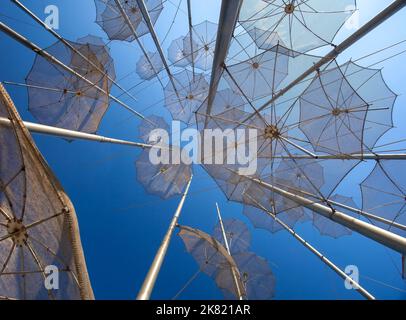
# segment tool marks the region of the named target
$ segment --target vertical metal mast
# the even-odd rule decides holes
[[[210,115],[214,99],[216,95],[217,88],[223,71],[223,67],[229,48],[237,22],[243,0],[235,0],[231,1],[227,0],[223,0],[222,3],[218,26],[216,45],[214,55],[209,92],[207,100],[208,104],[206,113]],[[205,124],[205,128],[207,125],[208,117],[206,117]]]
[[[90,64],[100,72],[104,74],[114,85],[135,101],[137,100],[129,91],[123,88],[120,84],[110,77],[110,75],[96,65],[72,45],[60,35],[45,23],[37,16],[19,1],[17,0],[10,0],[26,13],[35,21],[56,38],[68,47],[86,61]]]
[[[331,261],[305,240],[297,234],[294,230],[281,220],[273,213],[268,210],[260,204],[253,198],[251,196],[247,195],[251,200],[267,214],[279,224],[304,246],[308,249],[319,258],[342,278],[350,283],[354,288],[356,290],[368,300],[375,300],[375,297],[362,287],[355,281],[352,279]]]
[[[164,67],[168,75],[170,81],[179,100],[181,100],[180,99],[176,86],[174,82],[173,76],[171,72],[168,64],[162,49],[160,42],[156,33],[153,25],[147,8],[143,0],[136,0],[149,31],[154,42],[158,52],[164,65]]]
[[[181,200],[170,224],[166,234],[158,250],[145,279],[137,297],[137,300],[149,300],[156,281],[158,276],[167,251],[175,228],[178,222],[178,219],[180,215],[186,198],[188,193],[193,176],[192,175],[182,196]]]
[[[191,60],[193,76],[193,81],[195,77],[194,54],[193,41],[193,28],[192,19],[191,4],[191,0],[187,0],[188,19],[189,29],[189,37],[191,52]]]
[[[18,42],[42,57],[51,62],[59,66],[68,72],[72,74],[85,82],[93,87],[100,92],[104,94],[117,103],[123,107],[137,116],[143,119],[145,118],[142,114],[136,111],[126,104],[100,87],[83,76],[65,64],[50,54],[45,50],[39,47],[6,25],[0,21],[0,30]]]
[[[217,216],[218,215],[219,222],[221,229],[226,249],[229,255],[231,256],[231,252],[229,246],[228,240],[226,234],[223,222],[218,204],[216,201]],[[237,289],[239,288],[239,283],[237,277],[240,276],[236,274],[235,271],[235,270],[232,271],[235,284]],[[239,297],[239,300],[244,300],[244,298],[241,294]],[[237,292],[239,291],[238,289]]]
[[[302,81],[325,65],[333,60],[340,54],[362,38],[400,10],[406,6],[406,0],[396,0],[390,5],[358,30],[350,36],[340,44],[334,47],[334,49],[316,63],[296,79],[282,89],[276,94],[268,101],[263,104],[258,110],[259,112],[266,108]],[[252,114],[244,120],[244,122],[250,119],[254,115]]]

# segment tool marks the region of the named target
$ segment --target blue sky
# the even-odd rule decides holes
[[[132,148],[77,141],[70,143],[58,138],[34,136],[38,146],[57,175],[74,203],[79,219],[82,241],[94,291],[97,299],[131,299],[135,298],[180,198],[163,201],[155,196],[146,194],[136,179],[135,160],[140,151]],[[215,201],[219,202],[224,218],[235,217],[246,222],[252,232],[252,250],[269,261],[277,280],[276,299],[360,299],[359,293],[345,289],[343,281],[289,235],[283,232],[272,235],[264,231],[254,229],[242,214],[242,206],[227,201],[210,177],[200,167],[195,167],[195,177],[179,223],[196,227],[210,233],[216,222]],[[336,240],[321,236],[310,222],[298,227],[298,232],[342,268],[348,265],[357,265],[361,273],[361,284],[379,299],[406,299],[406,282],[400,279],[401,257],[397,254],[357,234]],[[95,8],[93,0],[27,0],[22,2],[44,19],[44,8],[50,4],[58,5],[60,12],[60,34],[71,40],[90,34],[107,37],[95,22]],[[180,239],[175,235],[152,296],[155,299],[170,299],[198,269],[192,257],[187,254]],[[350,58],[355,59],[406,38],[406,8],[347,51],[339,59],[340,63]],[[389,86],[399,95],[394,114],[396,128],[384,137],[381,141],[392,141],[405,136],[405,123],[406,87],[403,79],[406,72],[405,54],[379,64]],[[33,62],[34,54],[4,35],[0,33],[0,80],[23,82]],[[34,42],[45,48],[55,40],[9,1],[2,0],[0,19]],[[103,120],[99,134],[136,141],[139,120],[117,105],[112,105]],[[110,45],[118,79],[134,69],[141,52],[135,43],[122,43],[114,41]],[[133,91],[140,100],[132,106],[146,114],[159,113],[169,120],[170,116],[163,106],[161,88],[155,83],[139,92]],[[202,273],[179,298],[186,299],[213,299],[222,297],[212,280]],[[192,0],[194,24],[207,20],[217,23],[220,4],[218,0]],[[339,192],[353,197],[361,205],[358,183],[366,177],[372,168],[372,164],[364,164],[356,169],[340,187]],[[362,25],[392,1],[386,0],[358,0]],[[167,1],[156,26],[158,34],[163,37],[172,21],[178,0]],[[182,2],[181,10],[164,46],[168,46],[171,40],[185,34],[187,29],[186,1]],[[27,110],[26,89],[7,87],[24,120],[34,120]],[[365,66],[390,55],[390,51],[361,61]],[[135,74],[120,82],[126,88],[140,81]],[[345,38],[351,31],[343,29],[337,36],[335,43]],[[142,38],[147,48],[154,49],[147,36]],[[388,285],[404,290],[390,289]]]

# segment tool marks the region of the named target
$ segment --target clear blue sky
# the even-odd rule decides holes
[[[75,205],[80,225],[82,240],[93,288],[97,299],[134,299],[178,203],[178,198],[165,201],[146,193],[137,181],[134,163],[139,151],[128,147],[103,145],[89,142],[68,142],[55,138],[35,136],[38,146],[59,178]],[[281,233],[274,235],[253,228],[243,215],[241,206],[227,201],[211,179],[199,168],[195,166],[195,178],[181,218],[181,224],[191,225],[210,233],[216,223],[215,202],[219,203],[225,217],[234,217],[246,221],[253,233],[252,250],[269,261],[277,278],[276,299],[360,299],[356,292],[346,290],[341,279],[287,234]],[[300,233],[341,267],[352,264],[359,267],[361,274],[361,284],[380,299],[406,299],[406,282],[401,280],[399,273],[401,259],[399,255],[357,234],[336,240],[321,236],[309,223],[297,227]],[[25,4],[43,18],[45,5],[54,4],[60,8],[60,34],[71,40],[90,34],[107,38],[95,21],[95,8],[93,0],[25,0]],[[197,270],[197,264],[186,252],[177,235],[173,240],[152,297],[156,299],[170,299]],[[359,57],[406,38],[406,9],[370,34],[340,57],[339,61]],[[396,128],[381,141],[390,141],[404,136],[406,119],[406,86],[404,80],[406,69],[405,54],[379,65],[390,87],[399,95],[394,114]],[[4,35],[0,33],[0,80],[23,82],[34,59],[34,54]],[[35,24],[9,1],[1,0],[0,19],[44,48],[55,40]],[[99,134],[136,141],[138,120],[116,105],[112,105],[103,120]],[[119,79],[133,69],[141,53],[135,44],[112,42],[110,46]],[[157,83],[136,94],[140,101],[133,106],[140,111],[155,103],[154,107],[145,110],[146,114],[159,113],[170,119],[162,103],[162,91]],[[201,274],[180,298],[197,299],[222,298],[221,294],[210,278]],[[194,24],[207,19],[217,23],[220,0],[192,0]],[[339,189],[343,194],[353,196],[360,206],[359,184],[372,168],[369,163],[356,169]],[[359,3],[361,24],[369,19],[392,1],[386,0],[363,0]],[[25,88],[8,88],[24,120],[34,120],[27,110],[27,96]],[[170,40],[185,34],[187,29],[186,1],[182,1],[182,9],[164,46],[168,47]],[[163,37],[174,16],[176,0],[170,0],[157,23],[158,34]],[[121,82],[126,88],[139,81],[135,74]],[[336,42],[348,35],[350,31],[344,30],[338,34]],[[363,61],[365,65],[378,61],[379,55]],[[151,41],[144,36],[146,47],[153,49]],[[399,288],[402,292],[376,282],[371,279]]]

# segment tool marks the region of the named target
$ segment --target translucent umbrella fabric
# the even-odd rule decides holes
[[[74,208],[72,204],[36,147],[28,131],[24,126],[10,98],[2,86],[0,86],[0,117],[11,119],[11,125],[0,125],[0,279],[0,296],[10,299],[93,299],[93,293],[91,288],[81,244],[78,225]],[[59,290],[53,290],[45,285],[45,278],[49,273],[45,274],[45,270],[51,266],[56,267],[59,277]]]
[[[191,254],[199,266],[200,270],[215,280],[218,287],[231,293],[237,298],[245,295],[243,283],[239,277],[239,272],[235,262],[231,255],[229,255],[226,249],[213,237],[200,230],[185,226],[179,226],[179,235],[182,239],[187,251]]]
[[[28,108],[38,122],[48,125],[90,133],[96,132],[103,117],[109,106],[109,96],[75,75],[58,66],[41,56],[37,55],[33,65],[26,79],[28,87]],[[50,54],[56,57],[92,83],[95,84],[109,94],[112,84],[109,78],[114,79],[115,75],[114,64],[108,49],[100,39],[92,36],[88,36],[70,44],[90,61],[89,62],[61,42],[57,42],[50,47],[46,49]]]
[[[131,23],[132,27],[129,26],[125,18],[121,13],[120,9],[115,0],[95,0],[97,19],[96,17],[96,22],[106,33],[110,40],[118,40],[131,42],[136,39],[132,29],[134,29],[138,38],[148,33],[148,27],[143,19],[141,11],[136,0],[119,0],[123,9]],[[144,0],[151,19],[152,23],[155,24],[163,9],[163,4],[161,0]]]
[[[243,2],[239,19],[240,24],[248,31],[257,28],[264,31],[263,37],[257,35],[253,40],[262,39],[256,44],[264,49],[263,44],[267,42],[266,35],[273,38],[275,33],[279,36],[287,47],[296,51],[305,52],[331,43],[337,33],[356,8],[354,0],[341,0],[337,1],[311,0],[288,1],[280,0],[248,0]]]

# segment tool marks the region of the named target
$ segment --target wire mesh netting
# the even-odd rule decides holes
[[[197,25],[193,26],[192,31],[192,36],[189,32],[184,39],[183,49],[189,62],[193,63],[195,67],[200,69],[204,71],[211,69],[213,62],[216,41],[218,25],[207,20]],[[192,37],[192,42],[190,41],[190,37]]]
[[[12,299],[89,299],[93,297],[81,246],[79,232],[74,208],[37,149],[4,88],[0,85],[0,117],[11,119],[9,125],[0,125],[0,187],[0,295]],[[45,268],[52,265],[59,269],[59,290],[46,289],[45,278],[49,273]]]
[[[246,224],[239,220],[235,219],[225,219],[223,222],[226,237],[228,246],[232,255],[236,253],[242,252],[247,250],[250,246],[251,240],[251,235],[249,230]],[[215,227],[212,234],[215,239],[225,247],[225,242],[220,222]]]
[[[136,65],[136,71],[140,78],[144,80],[150,80],[157,76],[159,73],[163,68],[163,63],[161,58],[157,52],[153,53],[149,52],[148,55],[148,59],[146,56],[142,55],[138,61]]]
[[[222,245],[213,237],[199,230],[184,226],[180,226],[179,235],[182,239],[187,251],[191,254],[199,266],[201,271],[216,280],[216,284],[222,289],[232,293],[235,297],[239,297],[245,295],[242,283],[238,276],[238,267],[233,259]]]
[[[40,123],[63,128],[91,133],[95,133],[109,105],[109,94],[112,83],[110,80],[115,78],[114,64],[108,49],[100,39],[92,36],[87,36],[69,44],[77,51],[72,50],[60,41],[45,49],[79,75],[76,75],[42,56],[37,55],[31,70],[26,78],[26,82],[28,86],[29,110]]]
[[[261,1],[263,0],[248,0],[243,2],[239,19],[240,24],[248,31],[257,28],[264,31],[264,36],[256,35],[253,39],[261,39],[257,46],[261,46],[269,39],[262,39],[268,35],[272,40],[276,32],[285,45],[296,51],[305,52],[331,43],[337,32],[356,9],[355,0],[341,0],[332,2],[328,2],[321,0],[303,0],[295,1],[273,0]]]
[[[173,79],[174,81],[174,85],[170,81],[164,89],[165,101],[165,106],[171,114],[173,119],[189,124],[194,121],[194,113],[207,97],[209,86],[205,78],[204,74],[194,74],[190,71],[186,69],[174,75]]]
[[[97,16],[96,21],[99,25],[106,33],[110,40],[118,40],[132,42],[138,37],[140,37],[148,33],[148,28],[144,20],[140,9],[136,0],[95,0],[96,10]],[[145,3],[150,16],[151,21],[154,25],[163,10],[163,4],[161,0],[145,0]],[[123,9],[124,13],[122,13],[121,8]]]

